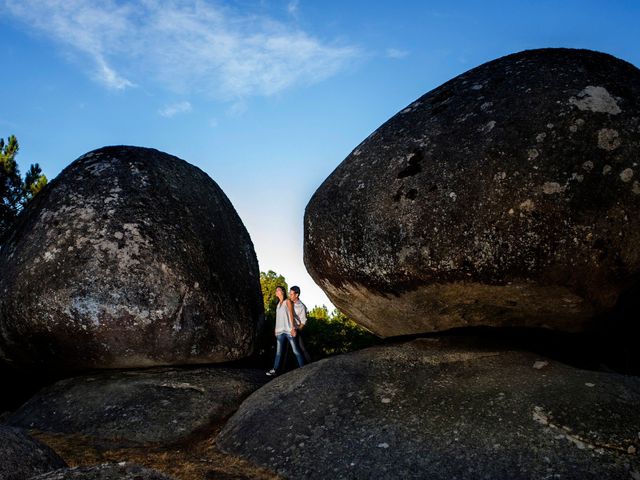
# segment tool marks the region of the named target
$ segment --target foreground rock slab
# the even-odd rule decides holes
[[[129,368],[179,364],[224,362],[243,358],[252,352],[263,314],[258,265],[251,238],[226,195],[205,172],[181,159],[153,149],[125,146],[104,148],[85,154],[68,166],[31,201],[0,254],[0,357],[13,364],[57,370],[74,370],[96,368]]]
[[[174,478],[140,466],[124,463],[114,464],[105,464],[88,467],[65,468],[34,477],[29,480],[175,480]]]
[[[341,311],[381,337],[438,331],[470,325],[540,327],[564,331],[588,330],[594,318],[611,310],[623,293],[637,283],[640,266],[640,69],[607,54],[586,50],[546,49],[521,52],[491,61],[450,80],[400,111],[360,144],[320,186],[306,207],[304,255],[307,270]]]
[[[0,426],[0,480],[23,480],[39,474],[68,466],[50,447],[31,437],[21,429]]]
[[[316,362],[275,379],[248,398],[226,425],[216,440],[222,449],[271,468],[288,478],[390,479],[394,478],[465,479],[492,478],[527,479],[631,479],[640,476],[640,462],[637,455],[640,444],[640,378],[580,370],[527,353],[495,350],[451,343],[444,340],[417,340],[407,344],[373,348]]]
[[[162,368],[149,370],[114,372],[66,379],[42,390],[9,417],[7,424],[48,433],[73,434],[89,437],[88,441],[101,441],[107,445],[132,446],[147,444],[171,445],[208,432],[220,426],[238,407],[244,398],[264,384],[266,378],[262,370],[211,368],[175,369]]]

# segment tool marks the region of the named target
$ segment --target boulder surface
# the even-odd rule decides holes
[[[26,208],[0,255],[0,357],[14,364],[59,369],[108,368],[219,362],[243,358],[251,353],[263,318],[257,261],[250,237],[228,198],[205,172],[179,158],[145,147],[107,147],[85,154],[64,169]]]
[[[105,464],[86,467],[67,468],[58,470],[31,478],[30,480],[175,480],[171,477],[156,471],[133,464],[123,462],[115,464]]]
[[[262,370],[212,368],[172,369],[164,368],[136,371],[112,372],[66,379],[40,391],[7,419],[7,424],[54,434],[78,434],[99,444],[110,446],[126,447],[151,444],[170,445],[186,441],[195,436],[205,434],[219,426],[237,409],[244,398],[264,384],[267,378]]]
[[[51,448],[26,434],[23,430],[0,425],[0,480],[23,480],[39,474],[68,466]]]
[[[372,348],[319,361],[277,378],[247,398],[217,438],[220,448],[271,468],[289,479],[340,479],[393,478],[466,479],[490,478],[529,479],[557,478],[582,480],[639,478],[640,468],[637,452],[640,447],[640,378],[576,369],[532,354],[456,343],[440,339],[420,339],[406,344]]]
[[[540,327],[568,331],[590,330],[594,318],[611,310],[624,292],[637,282],[640,266],[640,69],[607,54],[585,50],[543,49],[520,52],[486,63],[446,82],[403,109],[362,142],[321,185],[306,207],[304,257],[308,271],[338,308],[379,336],[406,335],[475,325]]]

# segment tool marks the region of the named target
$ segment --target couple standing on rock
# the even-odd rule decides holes
[[[267,376],[276,376],[281,363],[282,355],[288,341],[300,367],[309,362],[310,358],[303,344],[300,332],[305,326],[307,319],[307,307],[299,300],[300,290],[299,286],[292,286],[289,293],[289,298],[286,298],[286,291],[281,285],[276,288],[276,295],[279,301],[276,310],[276,319],[275,332],[277,349],[273,368],[266,373]]]

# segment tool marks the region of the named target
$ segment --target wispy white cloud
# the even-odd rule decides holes
[[[312,84],[332,76],[348,66],[361,53],[357,47],[327,43],[295,27],[250,13],[243,13],[202,0],[139,0],[135,2],[76,0],[0,0],[8,13],[26,26],[50,37],[85,64],[87,57],[91,61],[89,74],[108,88],[120,90],[151,81],[178,93],[205,93],[214,98],[232,101],[256,95],[271,95],[295,86]],[[289,10],[297,11],[298,3],[294,0],[287,5]]]
[[[186,101],[180,102],[168,105],[159,110],[159,114],[164,117],[169,118],[173,117],[178,114],[191,112],[192,106],[190,102]]]
[[[132,12],[128,6],[120,6],[110,1],[105,2],[103,6],[98,8],[90,3],[82,0],[26,0],[18,2],[4,0],[5,11],[24,22],[27,27],[41,31],[70,48],[69,52],[91,58],[90,75],[108,88],[119,90],[133,86],[132,82],[118,73],[105,58],[109,55],[118,53],[123,49],[127,32],[131,27],[128,20]]]
[[[94,76],[98,81],[110,89],[121,90],[135,86],[132,82],[125,78],[120,76],[116,71],[112,69],[102,57],[99,55],[95,57],[97,70],[95,71]]]
[[[401,59],[407,57],[410,53],[407,51],[394,48],[388,48],[385,53],[388,58],[397,59]]]

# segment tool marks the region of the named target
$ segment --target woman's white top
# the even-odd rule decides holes
[[[290,333],[291,329],[291,323],[289,317],[289,311],[287,307],[287,302],[286,300],[277,305],[276,312],[276,317],[275,334],[277,335],[281,333]]]

